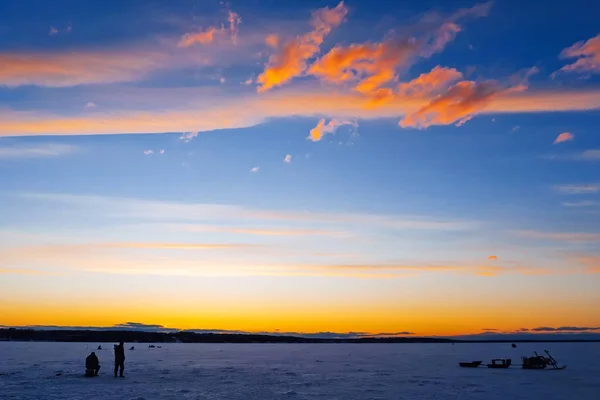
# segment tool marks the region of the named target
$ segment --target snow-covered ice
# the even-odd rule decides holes
[[[474,399],[600,399],[600,343],[539,343],[519,344],[515,350],[508,344],[198,344],[161,344],[162,348],[148,348],[148,344],[126,342],[126,348],[135,345],[134,351],[126,350],[125,379],[112,377],[112,343],[100,343],[105,350],[96,350],[98,343],[0,342],[0,399],[124,399],[128,400],[181,399],[443,399],[463,400]],[[520,356],[548,350],[561,362],[569,365],[564,371],[546,371],[524,370],[520,369]],[[510,357],[516,365],[508,370],[474,369],[458,368],[458,361],[482,360],[486,362],[495,357]],[[103,366],[99,377],[83,378],[84,359],[92,351],[96,351]]]

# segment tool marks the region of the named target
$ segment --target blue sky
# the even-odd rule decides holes
[[[600,140],[596,129],[600,120],[600,35],[590,2],[565,6],[504,1],[402,2],[286,3],[263,1],[232,3],[179,1],[135,3],[25,2],[0,1],[0,134],[0,287],[10,299],[0,304],[1,324],[113,325],[127,321],[216,329],[315,331],[408,331],[425,334],[470,334],[490,325],[480,310],[497,306],[499,330],[541,326],[600,326],[594,307],[600,275]],[[53,320],[47,313],[76,299],[92,296],[108,306],[116,300],[101,288],[123,278],[132,285],[128,293],[135,303],[114,314],[103,311],[83,318],[73,306]],[[546,296],[549,290],[559,310],[528,319],[542,304],[524,305],[516,300],[533,292]],[[213,313],[180,307],[187,301],[222,302]],[[296,315],[316,314],[312,323],[277,308],[308,302]],[[500,291],[501,306],[488,299],[476,305],[469,293],[485,294]],[[164,289],[171,293],[170,302],[156,305],[152,299]],[[247,305],[224,301],[240,297]],[[380,312],[385,323],[369,317]],[[346,316],[331,320],[342,309]],[[15,309],[30,310],[19,317]]]

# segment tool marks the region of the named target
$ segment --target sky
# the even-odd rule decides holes
[[[600,332],[600,92],[600,3],[573,0],[569,4],[513,1],[324,1],[282,2],[273,0],[104,2],[0,0],[0,326],[161,326],[174,329],[227,330],[250,332],[361,332],[369,334],[460,335],[490,332]]]

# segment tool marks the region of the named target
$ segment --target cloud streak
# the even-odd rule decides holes
[[[320,89],[292,89],[258,95],[253,93],[231,96],[196,90],[188,91],[184,97],[179,90],[137,90],[132,88],[128,93],[136,93],[136,98],[143,99],[149,111],[130,109],[130,102],[123,103],[122,97],[127,93],[115,94],[106,98],[106,104],[115,104],[115,109],[96,110],[84,116],[77,116],[44,112],[0,110],[0,136],[76,135],[182,132],[198,132],[254,126],[273,118],[298,116],[352,120],[363,119],[396,118],[415,113],[428,106],[428,99],[399,97],[375,107],[366,108],[364,96],[355,93],[333,92]],[[600,91],[587,90],[578,92],[559,91],[515,92],[494,94],[483,109],[479,109],[478,113],[524,113],[558,111],[578,111],[600,109]],[[177,103],[168,108],[164,109],[164,99],[181,99],[181,104]],[[587,152],[583,157],[593,160],[594,150]],[[427,109],[420,114],[427,115]]]
[[[600,73],[600,33],[598,35],[586,41],[581,41],[576,43],[570,47],[563,50],[559,56],[563,59],[569,59],[576,58],[577,60],[571,64],[562,67],[559,71],[571,73]]]
[[[592,194],[600,192],[600,184],[565,184],[563,185],[556,185],[552,188],[556,191],[560,193],[572,195],[583,194]]]
[[[529,230],[523,230],[519,231],[515,231],[514,233],[522,237],[533,239],[537,239],[576,243],[596,242],[600,242],[600,233],[586,233],[564,232],[548,232]]]
[[[53,143],[42,143],[40,144],[33,144],[29,145],[25,144],[20,144],[1,146],[0,144],[0,160],[5,159],[40,158],[51,157],[59,157],[75,153],[79,149],[73,145]]]

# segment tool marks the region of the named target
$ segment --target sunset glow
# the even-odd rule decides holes
[[[543,17],[513,2],[362,2],[203,2],[143,2],[3,2],[0,11],[0,326],[63,326],[108,327],[130,322],[182,329],[285,333],[325,332],[436,336],[572,327],[564,331],[600,332],[600,29],[592,11],[547,9]]]

